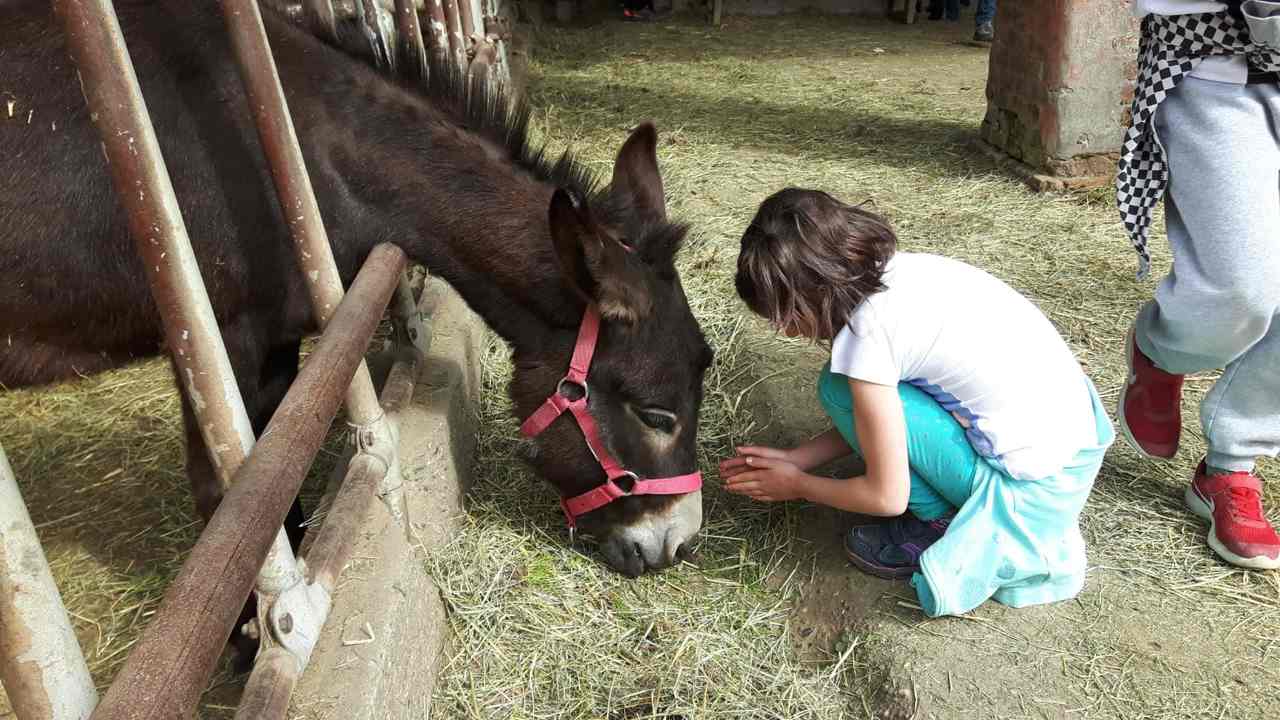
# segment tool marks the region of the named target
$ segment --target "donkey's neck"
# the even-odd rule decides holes
[[[363,63],[294,33],[287,33],[288,43],[274,43],[283,81],[290,87],[291,111],[309,159],[313,183],[320,194],[336,255],[345,275],[353,273],[357,263],[379,241],[399,243],[412,259],[447,281],[488,324],[516,348],[533,347],[550,329],[576,327],[582,307],[563,282],[555,260],[548,224],[548,207],[555,187],[516,163],[506,148],[462,127],[461,120],[434,106],[425,95],[397,84]],[[314,56],[318,51],[330,56],[321,61]]]

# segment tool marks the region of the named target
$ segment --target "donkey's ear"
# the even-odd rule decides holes
[[[564,189],[557,189],[551,199],[549,210],[549,224],[558,263],[565,282],[584,302],[596,304],[603,318],[626,323],[635,323],[650,315],[652,303],[644,273],[637,266],[638,260],[629,259],[621,244],[615,241],[607,242],[594,221],[584,198],[576,197]]]
[[[565,283],[585,304],[592,301],[595,285],[587,266],[584,250],[584,244],[594,243],[596,234],[584,200],[575,197],[563,189],[557,189],[551,199],[549,210],[549,225],[558,264]]]
[[[610,189],[615,197],[651,219],[666,219],[666,213],[664,189],[656,158],[657,133],[653,123],[645,122],[635,129],[621,148],[615,162]]]

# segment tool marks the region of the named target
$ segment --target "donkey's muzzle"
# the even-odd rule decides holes
[[[613,527],[601,540],[600,549],[607,563],[616,570],[630,577],[636,577],[648,570],[659,570],[676,564],[690,555],[693,541],[701,525],[702,515],[701,492],[696,491],[679,497],[662,512],[642,516],[630,525]]]

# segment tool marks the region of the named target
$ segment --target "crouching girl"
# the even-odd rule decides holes
[[[1087,556],[1077,521],[1114,434],[1096,391],[1060,335],[1033,303],[990,274],[958,261],[934,255],[897,252],[895,234],[880,217],[815,190],[786,189],[766,199],[743,236],[735,285],[745,303],[786,335],[807,337],[830,347],[830,360],[820,373],[819,396],[834,428],[795,448],[742,447],[719,467],[727,489],[761,501],[804,500],[891,520],[851,528],[844,537],[845,551],[859,569],[883,577],[910,577],[924,611],[931,616],[965,613],[991,598],[1013,607],[1052,602],[1077,596],[1084,583]],[[853,452],[865,461],[865,475],[835,479],[811,474],[813,470]]]

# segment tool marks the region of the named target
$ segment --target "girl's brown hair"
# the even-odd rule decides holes
[[[884,219],[860,207],[849,205],[821,191],[787,188],[765,199],[743,236],[735,281],[737,292],[751,310],[781,328],[795,328],[817,340],[831,340],[848,321],[854,310],[869,296],[883,289],[882,275],[898,244],[894,233]]]

